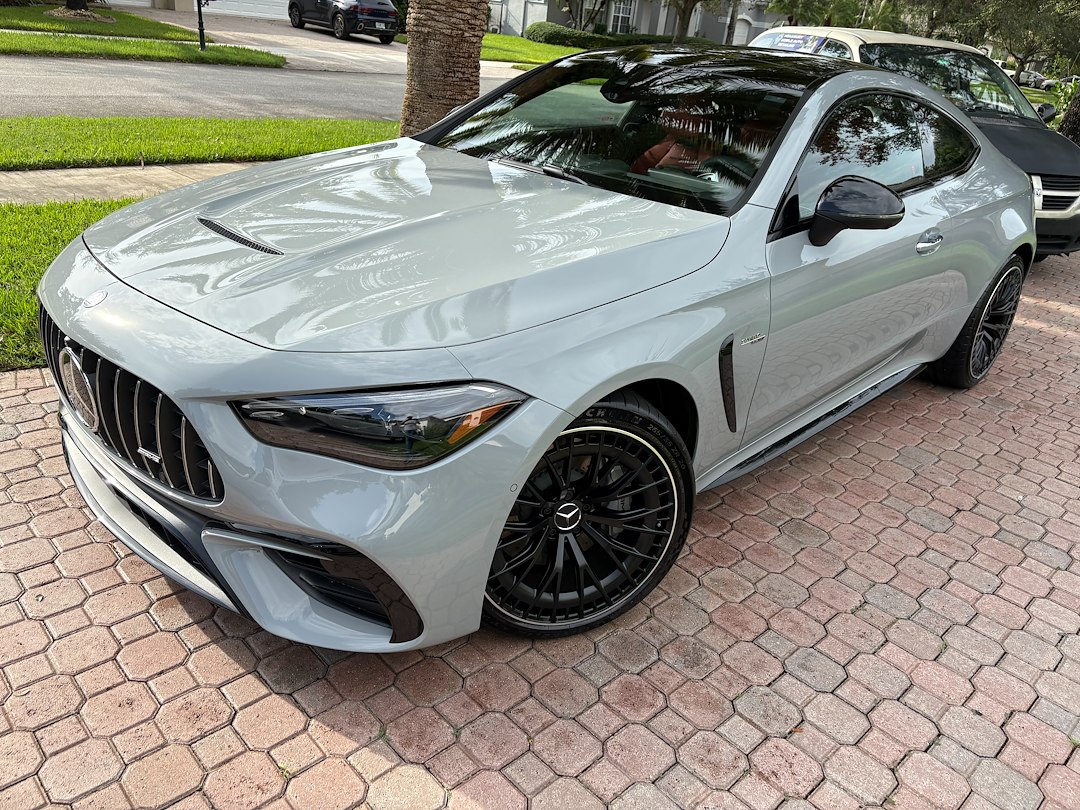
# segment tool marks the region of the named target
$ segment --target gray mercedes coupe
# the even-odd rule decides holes
[[[579,631],[613,619],[649,594],[673,564],[689,531],[695,493],[743,474],[923,369],[939,384],[969,388],[985,376],[1004,345],[1034,253],[1032,184],[957,108],[915,81],[868,66],[813,56],[738,48],[639,47],[577,54],[524,74],[414,137],[298,158],[213,179],[125,208],[87,230],[58,257],[40,284],[42,338],[61,396],[60,418],[70,472],[89,505],[118,537],[166,575],[286,638],[347,651],[392,651],[427,646],[473,632],[482,622],[540,637]]]

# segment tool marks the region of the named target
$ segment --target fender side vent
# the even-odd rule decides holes
[[[226,238],[252,249],[265,253],[273,255],[283,255],[282,251],[255,241],[215,221],[202,217],[197,217],[197,221],[205,227]]]

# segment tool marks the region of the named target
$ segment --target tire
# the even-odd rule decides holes
[[[986,376],[1001,351],[1014,318],[1021,294],[1025,270],[1023,261],[1013,254],[983,293],[960,333],[946,354],[930,366],[929,375],[934,382],[956,388],[964,389],[973,387]]]
[[[621,393],[594,406],[573,422],[548,448],[523,487],[503,529],[492,562],[483,607],[485,623],[531,637],[554,637],[572,634],[603,624],[630,609],[656,587],[678,557],[690,528],[695,486],[689,455],[677,431],[657,409],[633,393]]]
[[[332,29],[335,37],[342,40],[349,39],[350,33],[348,30],[346,22],[342,14],[338,13],[333,16],[332,23]]]
[[[296,5],[291,5],[288,11],[289,19],[292,26],[297,29],[302,29],[305,27],[305,23],[302,17],[300,7]]]
[[[394,40],[394,35],[379,35],[379,40],[383,45],[387,45],[391,44]]]

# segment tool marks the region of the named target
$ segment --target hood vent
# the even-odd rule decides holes
[[[252,249],[265,253],[273,255],[283,255],[282,251],[264,244],[255,241],[215,221],[202,217],[197,217],[197,221],[205,227],[226,238]]]

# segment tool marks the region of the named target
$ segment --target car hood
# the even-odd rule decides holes
[[[258,345],[273,349],[335,352],[415,349],[468,343],[532,327],[646,290],[703,267],[720,251],[730,227],[727,218],[613,193],[403,139],[301,158],[219,177],[121,210],[84,233],[86,247],[118,278],[161,303]]]
[[[1080,147],[1067,138],[1048,128],[1040,121],[978,114],[974,112],[968,115],[998,150],[1029,174],[1080,177]]]

